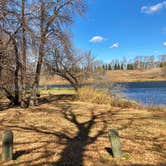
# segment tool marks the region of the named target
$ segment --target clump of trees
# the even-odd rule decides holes
[[[138,56],[131,60],[126,60],[124,57],[123,61],[116,60],[112,60],[111,62],[107,64],[103,64],[103,69],[106,70],[134,70],[138,69],[145,70],[149,69],[158,68],[160,67],[161,68],[166,66],[166,55],[161,55],[157,57],[153,56]]]
[[[31,1],[23,0],[1,0],[0,3],[0,89],[7,97],[10,100],[11,104],[24,106],[27,101],[27,88],[31,93],[29,100],[31,105],[37,104],[37,91],[42,70],[44,70],[50,73],[56,74],[66,79],[75,86],[83,80],[90,76],[90,73],[94,72],[93,63],[97,63],[93,59],[90,52],[79,53],[73,46],[69,31],[68,32],[69,27],[73,21],[73,16],[76,14],[83,15],[86,10],[86,5],[84,0],[35,0]]]

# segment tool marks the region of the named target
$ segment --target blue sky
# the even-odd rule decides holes
[[[160,0],[88,0],[88,9],[86,14],[82,17],[75,17],[75,21],[72,27],[72,31],[74,40],[75,47],[85,50],[91,50],[94,56],[98,59],[104,62],[108,62],[114,59],[123,59],[124,56],[128,59],[132,59],[136,56],[153,55],[157,55],[166,54],[166,1]]]

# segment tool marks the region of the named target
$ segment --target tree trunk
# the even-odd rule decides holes
[[[21,91],[22,89],[21,94],[21,106],[25,105],[26,95],[25,97],[26,93],[26,82],[25,84],[26,78],[26,38],[25,34],[26,36],[25,27],[25,0],[22,0],[22,15],[21,19],[22,29],[22,57],[21,72]]]
[[[2,29],[8,36],[9,34],[10,40],[8,41],[12,41],[13,46],[14,48],[15,60],[15,64],[14,79],[14,94],[13,96],[10,92],[10,95],[8,94],[6,95],[12,96],[10,97],[7,96],[11,102],[11,104],[18,105],[19,105],[19,71],[20,67],[19,56],[17,45],[17,43],[15,39],[15,36],[11,34],[11,33],[4,29]]]
[[[39,83],[39,81],[41,70],[43,59],[44,53],[44,49],[46,37],[45,33],[46,35],[46,33],[44,29],[44,4],[43,0],[40,0],[40,13],[41,11],[40,16],[40,41],[39,52],[38,57],[36,70],[35,75],[35,79],[33,84],[32,93],[32,98],[30,102],[30,105],[37,105],[38,103],[37,98],[37,94]]]
[[[14,74],[14,78],[15,92],[15,98],[14,103],[15,105],[19,105],[19,69],[20,67],[19,58],[17,46],[15,40],[13,40],[14,47],[15,53],[16,62],[16,66]]]

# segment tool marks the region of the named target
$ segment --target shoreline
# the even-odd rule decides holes
[[[130,81],[123,81],[109,82],[112,83],[139,83],[154,82],[166,82],[166,78],[165,80],[144,80]],[[38,85],[41,86],[64,86],[62,85],[66,86],[64,85],[68,86],[72,84],[68,83],[56,83],[54,84],[47,84],[49,85],[43,84]],[[87,84],[92,85],[90,84],[94,84],[94,82],[87,82],[89,83],[85,83],[85,86]],[[71,87],[67,87],[65,88],[70,88]],[[62,88],[60,87],[58,87],[58,88]],[[66,87],[62,87],[63,88],[64,88]],[[83,83],[82,85],[84,85]]]

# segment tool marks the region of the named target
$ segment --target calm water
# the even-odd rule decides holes
[[[126,98],[132,99],[144,104],[149,105],[166,105],[166,81],[161,81],[163,82],[142,82],[126,83],[122,83],[122,86],[125,86],[126,88],[123,92]]]

